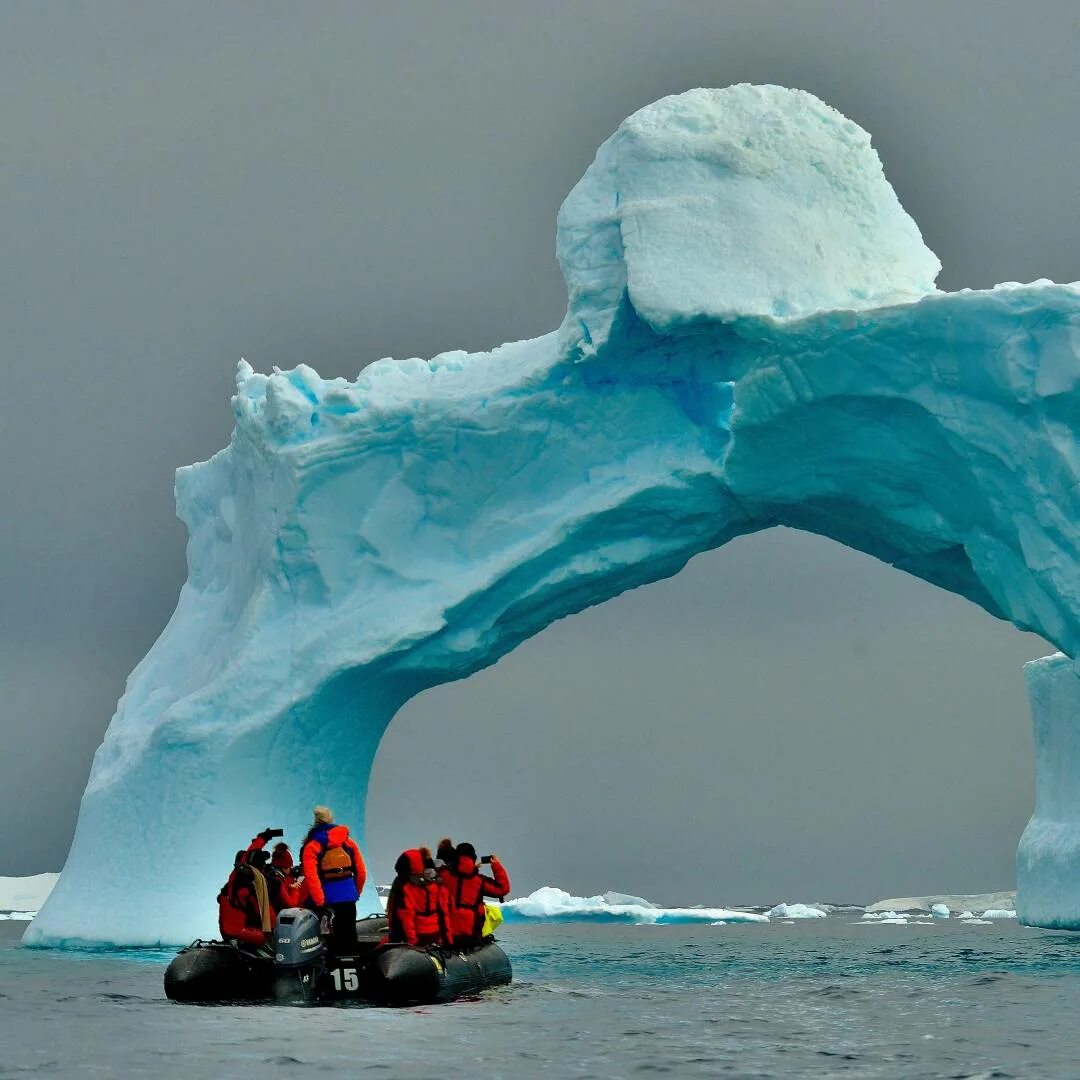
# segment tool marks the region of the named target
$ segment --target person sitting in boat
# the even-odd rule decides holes
[[[295,866],[292,854],[287,844],[281,841],[273,848],[268,867],[264,870],[269,889],[270,901],[275,914],[284,909],[303,906],[307,896],[306,884],[300,872],[300,868]]]
[[[439,840],[436,851],[437,869],[441,877],[442,870],[445,868],[451,869],[456,866],[457,859],[456,848],[451,838],[444,837]]]
[[[409,849],[401,854],[395,864],[395,877],[387,901],[387,915],[389,922],[387,940],[392,943],[404,943],[415,946],[436,946],[452,947],[454,943],[448,903],[448,895],[437,879],[433,861],[430,867],[425,867],[425,858],[420,849]]]
[[[447,888],[452,931],[457,948],[471,948],[481,943],[484,936],[483,930],[486,914],[485,898],[503,900],[510,892],[510,879],[504,867],[495,855],[486,856],[478,862],[475,847],[468,842],[458,844],[450,861],[444,856],[440,876],[441,882]],[[492,877],[481,873],[478,868],[480,864],[491,866]]]
[[[301,852],[301,864],[308,894],[308,906],[332,918],[330,948],[339,955],[354,954],[358,947],[356,928],[356,905],[366,880],[366,867],[358,845],[351,839],[347,826],[335,824],[332,811],[323,805],[314,808],[314,822],[305,839]]]
[[[266,946],[274,924],[274,910],[270,900],[268,885],[262,869],[266,859],[265,846],[273,837],[282,835],[282,830],[265,829],[253,839],[247,849],[237,853],[233,870],[218,896],[219,912],[219,930],[223,940],[256,949]]]

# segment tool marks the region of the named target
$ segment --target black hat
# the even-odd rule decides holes
[[[475,861],[477,856],[476,849],[471,843],[465,842],[458,844],[456,851],[458,856],[472,859]]]

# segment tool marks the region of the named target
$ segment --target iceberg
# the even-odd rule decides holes
[[[710,924],[744,922],[769,922],[769,916],[752,912],[719,908],[693,907],[663,908],[641,898],[615,893],[585,897],[575,896],[556,887],[545,886],[525,897],[504,902],[501,907],[505,920],[620,922],[649,925],[703,923]]]
[[[65,872],[24,939],[30,943],[181,943],[214,933],[215,897],[237,846],[265,824],[300,824],[315,803],[329,803],[362,841],[368,776],[381,735],[412,695],[482,669],[555,620],[677,571],[696,553],[780,524],[825,535],[951,591],[1049,640],[1066,655],[1051,662],[1057,687],[1041,721],[1061,743],[1059,795],[1080,769],[1066,734],[1076,715],[1073,661],[1080,643],[1077,521],[1080,516],[1080,287],[1043,281],[948,294],[934,287],[940,264],[899,202],[865,131],[811,95],[779,87],[743,85],[671,96],[634,113],[605,143],[558,213],[556,248],[570,297],[562,325],[548,335],[483,352],[377,360],[352,380],[322,378],[309,366],[263,374],[239,363],[231,443],[208,461],[177,470],[176,510],[188,529],[188,576],[170,623],[132,674],[92,766]],[[1080,831],[1072,805],[1043,802],[1020,860],[1021,917],[1080,927],[1080,909],[1065,889]],[[362,900],[377,911],[374,886]]]
[[[1034,718],[1036,795],[1034,813],[1021,838],[1017,855],[1018,888],[1015,905],[1002,905],[1005,910],[1014,906],[1021,923],[1065,929],[1080,929],[1080,674],[1074,661],[1060,655],[1028,663],[1024,669]]]
[[[933,914],[935,908],[941,908],[949,912],[958,910],[969,913],[980,912],[994,908],[1011,908],[1016,906],[1016,891],[1000,891],[980,894],[939,894],[928,896],[895,898],[878,901],[866,907],[866,912],[876,912],[889,911],[924,914]]]
[[[0,917],[9,912],[9,917],[20,916],[30,917],[38,912],[54,888],[59,877],[57,873],[44,873],[35,875],[18,877],[0,877]]]
[[[767,914],[770,919],[813,919],[826,918],[828,913],[825,909],[816,906],[799,903],[781,903],[770,909]]]

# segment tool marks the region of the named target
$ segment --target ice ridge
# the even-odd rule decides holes
[[[214,897],[239,842],[267,823],[302,823],[316,802],[329,802],[362,839],[367,778],[382,733],[402,704],[421,690],[477,672],[556,619],[677,571],[695,554],[780,523],[828,536],[968,598],[1076,656],[1080,638],[1076,522],[1080,516],[1080,288],[1046,282],[948,294],[933,287],[939,263],[892,192],[866,132],[810,95],[777,87],[737,86],[664,98],[621,124],[560,211],[556,247],[570,293],[566,317],[556,332],[489,351],[372,362],[354,381],[323,379],[307,365],[263,375],[240,363],[231,444],[208,461],[177,470],[176,503],[188,531],[188,576],[172,619],[131,677],[92,768],[65,873],[26,937],[31,943],[179,943],[214,931]],[[117,862],[140,852],[137,880]]]

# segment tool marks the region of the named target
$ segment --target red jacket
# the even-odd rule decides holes
[[[234,939],[247,944],[258,946],[266,944],[268,935],[261,930],[262,922],[254,892],[251,886],[237,882],[235,870],[219,896],[219,930],[224,940]]]
[[[256,894],[249,875],[260,871],[246,866],[246,859],[241,857],[218,897],[219,909],[219,931],[225,940],[231,939],[257,946],[267,943],[267,935],[262,929],[262,919]],[[263,849],[266,841],[258,836],[251,841],[244,855]],[[271,926],[273,921],[273,915],[271,911]]]
[[[405,853],[409,864],[409,876],[403,879],[400,875],[394,883],[387,901],[387,914],[389,921],[388,941],[404,942],[410,945],[437,944],[451,946],[454,940],[451,924],[447,890],[437,881],[425,879],[423,860],[418,850],[411,850]]]
[[[493,858],[491,864],[492,878],[478,872],[476,861],[466,856],[459,856],[455,869],[445,865],[440,872],[441,881],[448,893],[452,932],[457,940],[481,937],[485,913],[484,897],[503,900],[510,892],[510,878],[498,859]]]
[[[303,907],[311,895],[303,876],[298,878],[286,877],[280,888],[281,909]]]
[[[314,828],[302,848],[301,861],[305,880],[311,901],[316,907],[322,907],[328,902],[326,884],[320,876],[320,859],[328,847],[340,846],[351,856],[356,896],[352,896],[352,882],[347,895],[336,896],[342,882],[332,882],[330,903],[356,899],[362,891],[366,880],[366,867],[358,845],[350,838],[348,827],[341,825],[331,825]]]

